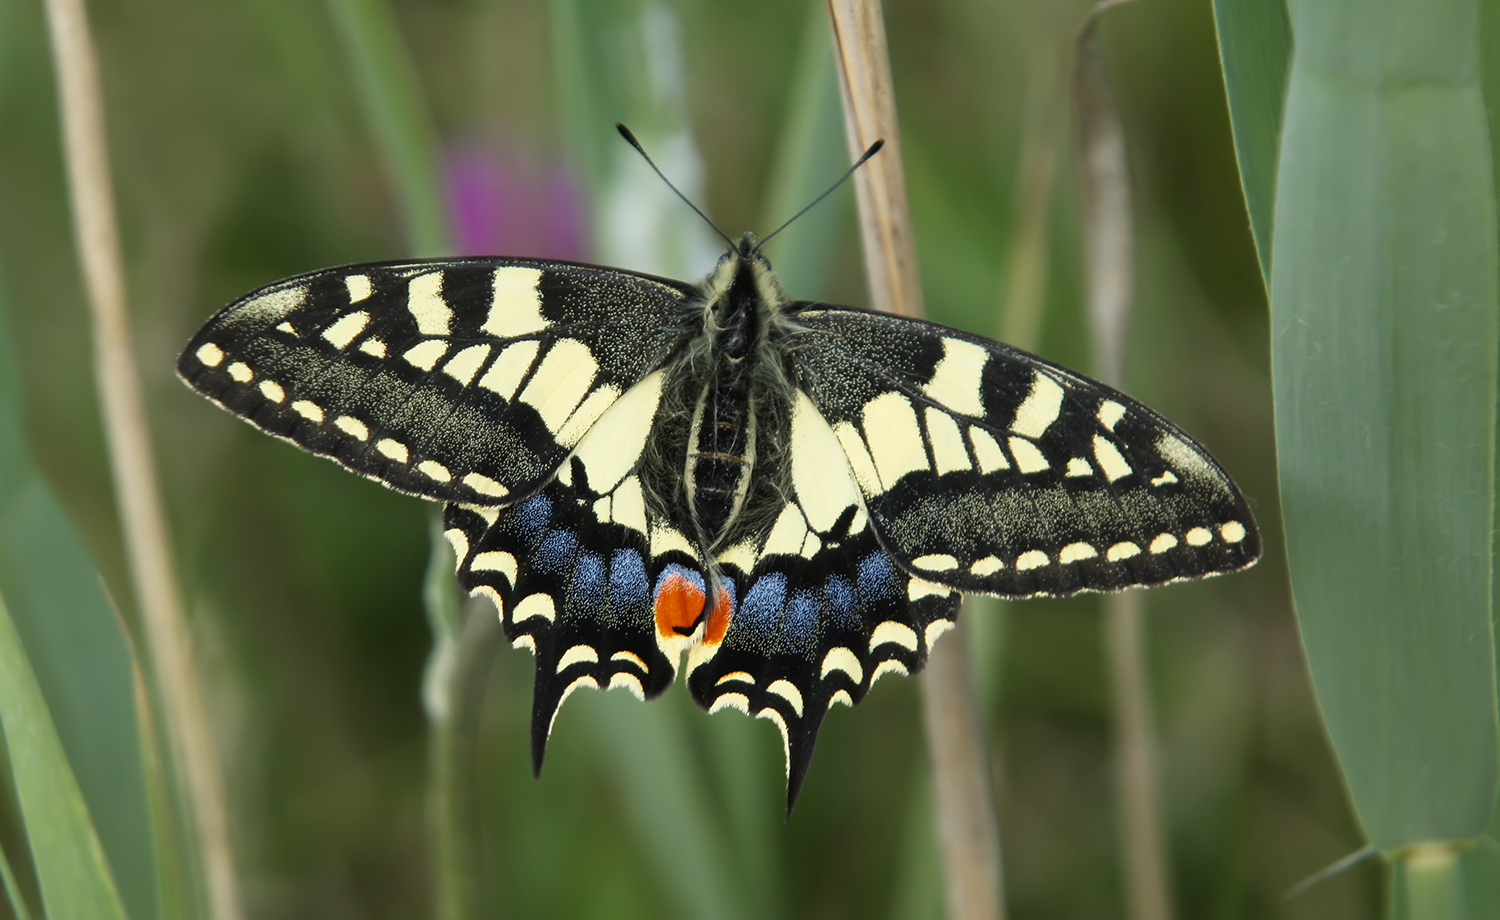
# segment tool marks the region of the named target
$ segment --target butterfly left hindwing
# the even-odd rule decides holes
[[[645,700],[658,695],[671,681],[700,616],[705,586],[692,546],[665,520],[649,511],[639,472],[661,398],[662,372],[655,372],[630,389],[599,419],[555,477],[541,491],[513,505],[498,508],[450,503],[445,510],[445,531],[457,554],[459,582],[471,592],[492,598],[501,616],[503,628],[512,645],[531,649],[536,663],[532,729],[533,766],[539,771],[551,726],[562,703],[577,687],[624,687]]]

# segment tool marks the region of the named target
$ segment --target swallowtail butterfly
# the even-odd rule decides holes
[[[710,712],[731,707],[773,721],[785,740],[789,807],[800,789],[821,723],[832,705],[858,703],[882,674],[918,672],[935,638],[953,625],[962,591],[1019,598],[1152,585],[1243,569],[1259,558],[1261,541],[1244,497],[1212,456],[1170,422],[1113,389],[1023,351],[938,324],[830,304],[787,300],[753,236],[745,234],[700,285],[588,264],[506,257],[376,263],[323,270],[277,282],[226,306],[195,335],[178,360],[178,373],[197,391],[255,426],[402,492],[445,503],[445,525],[464,588],[494,600],[508,640],[536,656],[531,747],[537,771],[557,710],[574,689],[623,687],[645,700],[660,694],[681,671],[693,700]]]

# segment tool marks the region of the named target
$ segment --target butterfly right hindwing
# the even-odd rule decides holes
[[[800,791],[824,716],[834,704],[856,705],[883,673],[914,674],[924,666],[931,643],[953,623],[960,599],[951,589],[910,576],[886,552],[872,527],[851,470],[832,431],[805,394],[795,393],[786,432],[790,448],[784,498],[778,514],[716,554],[715,562],[727,587],[729,616],[725,628],[706,631],[703,642],[689,651],[686,680],[695,700],[709,712],[728,707],[770,720],[780,728],[786,746],[789,805]]]
[[[439,500],[484,504],[514,502],[542,485],[596,420],[630,387],[661,364],[682,336],[683,305],[694,289],[678,282],[592,266],[513,259],[469,259],[361,265],[317,272],[271,285],[224,308],[192,339],[179,360],[178,372],[192,387],[258,427],[405,492]]]
[[[721,635],[710,635],[689,653],[686,680],[696,703],[711,712],[730,707],[775,723],[785,743],[789,807],[801,790],[824,717],[837,702],[852,706],[862,701],[876,680],[886,673],[914,674],[923,669],[932,641],[953,625],[960,598],[948,588],[916,580],[900,569],[883,549],[864,515],[845,514],[821,535],[807,529],[805,513],[795,496],[783,514],[797,517],[804,537],[799,546],[787,544],[774,534],[731,550],[717,560],[734,596],[733,613]]]

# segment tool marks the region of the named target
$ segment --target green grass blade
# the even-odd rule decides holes
[[[158,914],[157,858],[146,781],[141,731],[137,722],[134,659],[130,644],[80,536],[31,459],[19,385],[19,358],[11,342],[9,318],[0,292],[0,589],[10,602],[16,630],[29,655],[46,703],[116,878],[122,898],[133,915],[144,918]]]
[[[1385,852],[1413,843],[1469,839],[1482,832],[1495,800],[1497,729],[1491,587],[1500,258],[1489,140],[1479,82],[1478,5],[1470,0],[1383,3],[1380,15],[1354,0],[1293,0],[1290,10],[1297,41],[1288,89],[1278,180],[1271,301],[1273,378],[1282,500],[1294,597],[1318,700],[1369,842]]]
[[[577,708],[588,713],[596,736],[624,793],[623,799],[633,830],[643,845],[643,857],[655,869],[659,882],[679,907],[680,916],[694,920],[734,920],[748,916],[751,905],[740,893],[718,823],[710,818],[713,813],[700,768],[693,755],[687,720],[703,718],[685,701],[685,694],[675,687],[669,696],[646,705],[624,693],[582,694]]]
[[[841,102],[829,18],[823,5],[811,5],[788,95],[789,111],[775,154],[759,233],[769,234],[828,188],[848,167],[850,159],[842,124]],[[799,299],[818,299],[828,296],[827,289],[837,250],[854,232],[854,196],[847,186],[797,219],[767,249],[788,296]]]
[[[32,920],[29,908],[20,889],[18,882],[3,848],[0,848],[0,879],[7,897],[7,902],[16,920]]]
[[[51,920],[124,920],[126,915],[88,810],[46,706],[42,692],[2,596],[0,599],[0,718],[47,917]]]
[[[1480,63],[1482,88],[1486,103],[1486,113],[1488,117],[1493,172],[1495,176],[1496,188],[1500,188],[1500,111],[1496,111],[1500,104],[1500,5],[1493,2],[1482,2],[1480,10]]]
[[[614,130],[615,121],[627,124],[666,175],[690,198],[702,204],[702,169],[685,115],[686,103],[679,21],[669,6],[656,0],[553,0],[550,6],[559,95],[572,154],[582,166],[587,188],[592,257],[598,262],[675,277],[697,277],[718,257],[721,245],[710,229],[691,213]]]
[[[1284,0],[1213,0],[1220,54],[1241,180],[1263,278],[1270,280],[1277,159],[1288,65],[1291,51],[1291,33]]]
[[[418,257],[446,255],[451,248],[436,166],[436,145],[417,75],[400,35],[393,11],[383,0],[327,0],[347,55],[364,112],[399,206],[412,253]]]

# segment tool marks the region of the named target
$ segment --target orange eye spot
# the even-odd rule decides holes
[[[691,634],[704,611],[705,597],[703,590],[682,574],[674,572],[662,581],[657,591],[655,602],[655,618],[659,633],[664,636],[682,636]]]
[[[704,640],[707,644],[714,645],[721,643],[726,633],[733,615],[733,604],[728,590],[721,585],[718,589],[716,601],[712,610],[709,614]]]

